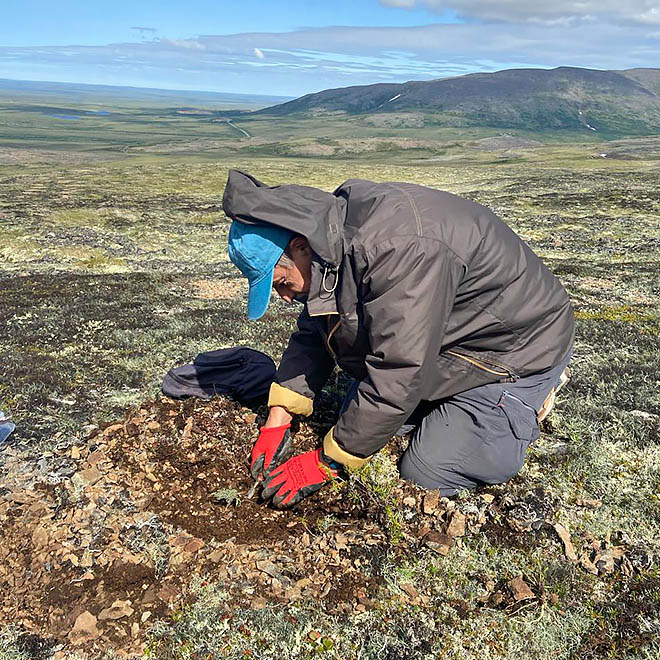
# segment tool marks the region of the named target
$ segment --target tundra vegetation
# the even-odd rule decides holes
[[[106,98],[75,107],[51,95],[43,99],[2,99],[0,106],[0,365],[0,409],[11,414],[18,428],[0,452],[0,659],[135,657],[166,659],[256,658],[475,659],[660,658],[660,281],[660,137],[603,139],[592,131],[534,132],[442,127],[409,115],[288,117],[195,112]],[[228,222],[220,207],[228,167],[243,168],[266,182],[301,183],[331,190],[348,177],[411,181],[464,195],[493,209],[538,253],[569,290],[578,326],[572,377],[520,474],[509,483],[443,500],[398,480],[395,464],[406,439],[398,438],[369,465],[290,512],[274,511],[247,497],[249,449],[266,409],[226,400],[173,402],[159,397],[163,373],[202,351],[242,344],[278,357],[295,323],[296,310],[275,301],[263,321],[247,323],[244,313],[245,285],[225,256]],[[298,448],[309,448],[334,419],[346,382],[339,374],[331,380],[314,415],[294,429]]]

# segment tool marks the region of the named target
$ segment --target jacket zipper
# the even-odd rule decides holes
[[[457,352],[448,349],[447,353],[464,360],[485,371],[492,374],[504,377],[512,377],[513,375],[511,372],[494,369],[486,364],[475,359]],[[490,366],[496,366],[495,364]]]

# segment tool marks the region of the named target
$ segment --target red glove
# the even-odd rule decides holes
[[[293,444],[289,430],[290,424],[277,427],[261,427],[259,436],[252,450],[251,459],[251,474],[255,480],[260,480],[267,476],[272,469],[282,463],[292,455],[293,451]]]
[[[277,508],[283,508],[297,504],[302,499],[315,492],[338,475],[338,470],[331,466],[323,460],[321,449],[304,453],[290,459],[272,471],[265,481],[262,496],[264,500],[271,498],[273,505]]]

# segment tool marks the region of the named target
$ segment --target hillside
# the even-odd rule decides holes
[[[660,68],[636,68],[617,72],[639,83],[646,88],[655,93],[660,95]]]
[[[501,128],[515,128],[536,131],[564,129],[581,129],[616,135],[655,133],[660,127],[660,69],[639,69],[617,72],[565,67],[550,70],[536,69],[515,69],[486,74],[471,74],[455,78],[408,82],[400,84],[378,84],[327,90],[258,111],[267,115],[311,114],[315,115],[343,113],[357,115],[424,113],[426,121],[446,126],[483,126]]]

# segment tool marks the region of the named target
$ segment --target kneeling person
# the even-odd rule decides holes
[[[521,239],[487,208],[452,194],[412,184],[348,180],[332,193],[300,185],[267,186],[248,174],[230,170],[222,206],[232,221],[229,237],[229,256],[249,280],[248,319],[260,318],[268,307],[271,287],[286,301],[303,303],[297,326],[282,357],[269,398],[270,413],[252,453],[253,476],[266,479],[263,494],[277,506],[289,506],[319,488],[343,466],[359,467],[398,433],[413,433],[400,465],[402,477],[450,496],[459,489],[507,481],[521,469],[528,445],[539,436],[538,420],[549,411],[557,388],[563,384],[574,338],[573,314],[567,294],[558,281]],[[314,401],[336,364],[354,378],[336,424],[324,438],[322,449],[292,457],[289,428],[293,415],[311,415]]]

